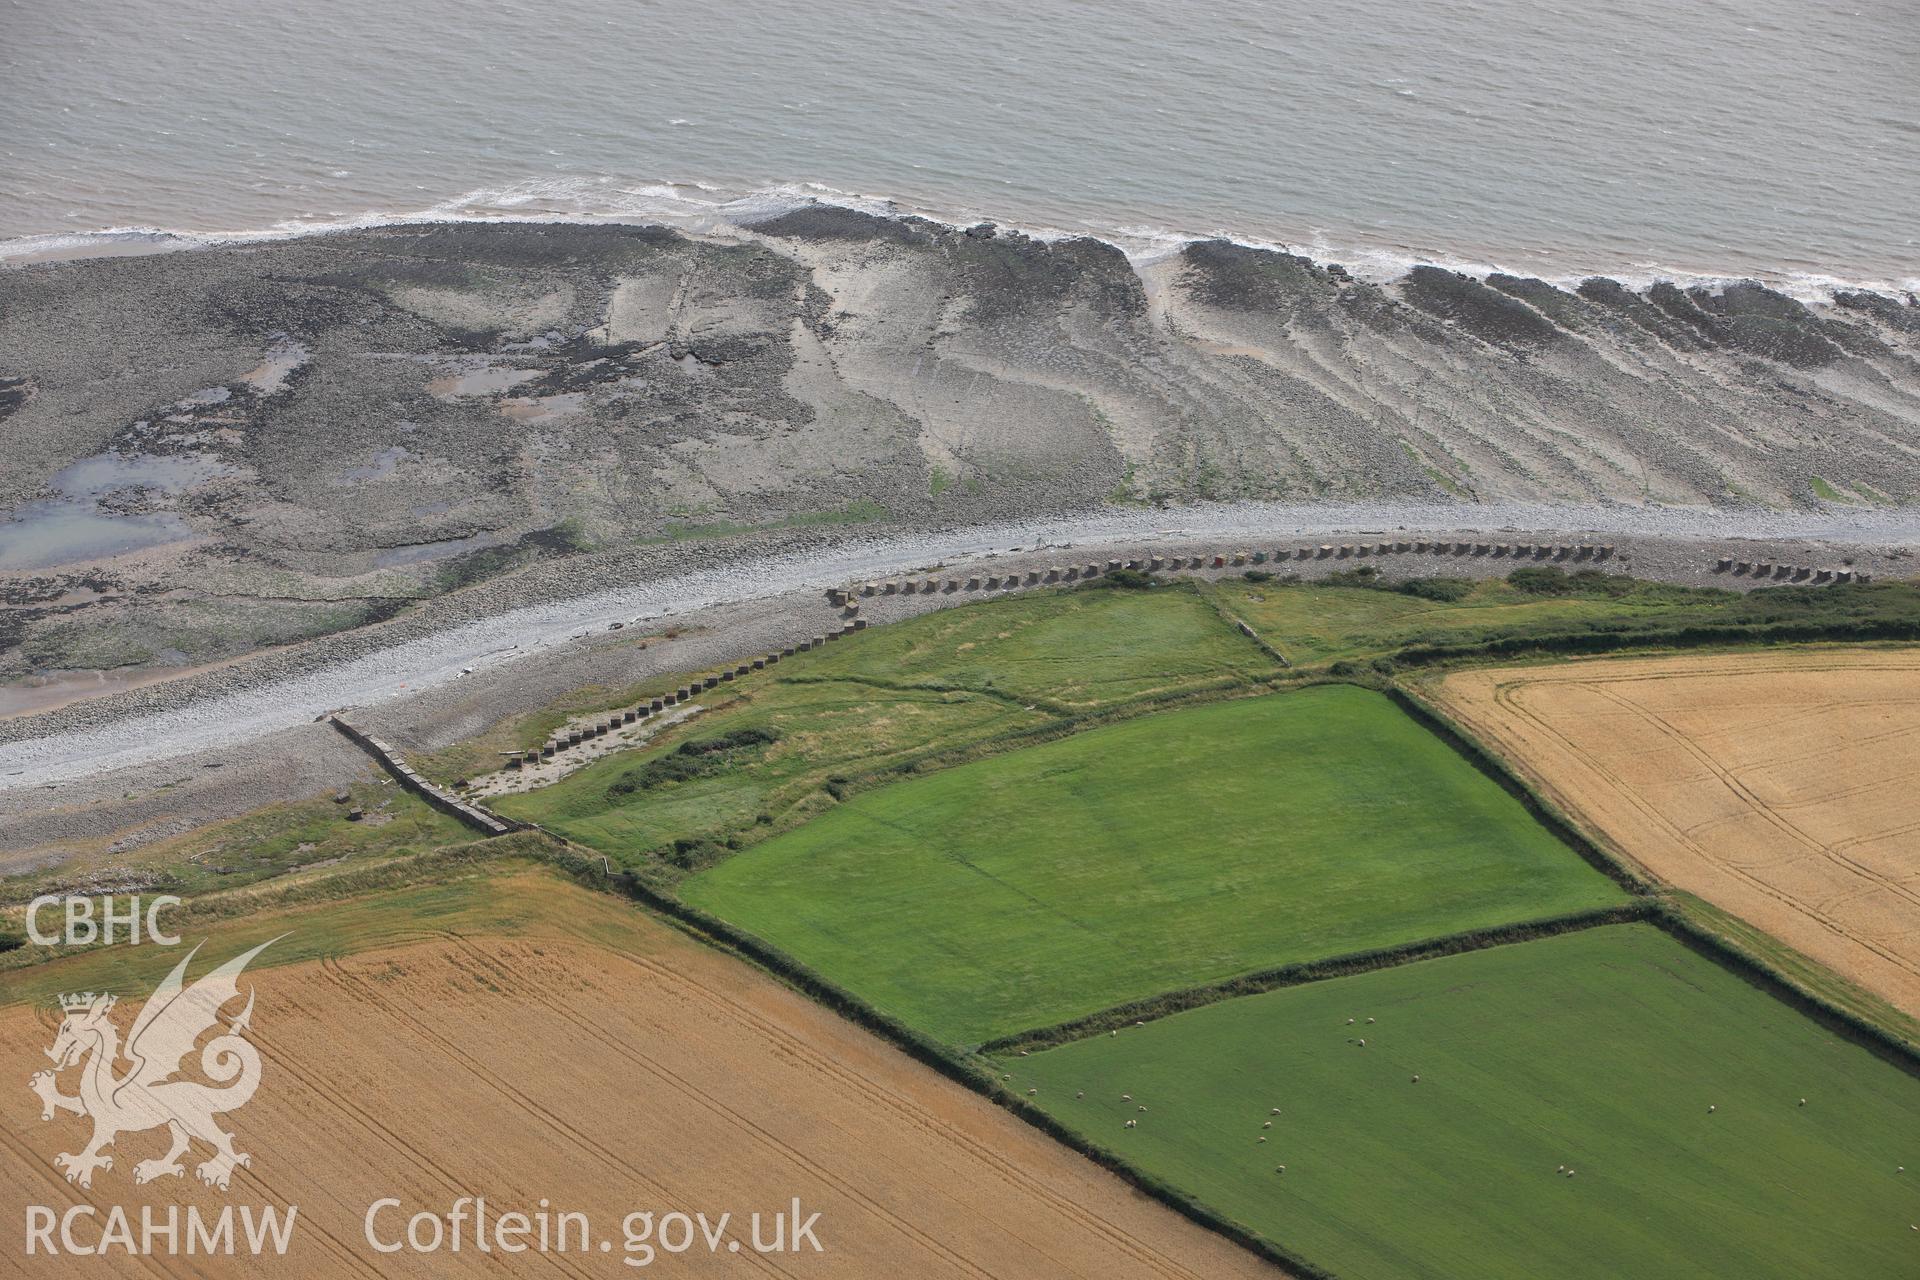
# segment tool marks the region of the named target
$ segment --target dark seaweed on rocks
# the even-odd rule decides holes
[[[916,217],[886,217],[837,206],[820,204],[802,207],[752,224],[754,230],[765,235],[814,240],[864,241],[920,246],[934,243],[945,231],[938,224]]]
[[[1492,273],[1485,280],[1488,286],[1519,299],[1564,328],[1578,331],[1585,326],[1587,308],[1576,296],[1536,278],[1517,277],[1502,273]]]
[[[1145,313],[1146,302],[1139,278],[1122,252],[1110,244],[1084,237],[1049,242],[1014,233],[987,238],[955,237],[949,249],[960,284],[975,301],[975,317],[982,322],[1021,316],[1052,316],[1075,302],[1095,308],[1099,313],[1137,318]]]
[[[1752,282],[1730,284],[1717,291],[1697,287],[1688,291],[1688,298],[1706,315],[1718,321],[1711,331],[1730,348],[1804,368],[1828,366],[1844,354],[1822,331],[1821,323],[1799,302]]]
[[[1759,285],[1690,290],[1589,278],[1572,291],[1516,275],[1473,278],[1429,266],[1382,285],[1288,252],[1211,240],[1138,264],[1110,245],[813,206],[768,219],[733,241],[651,227],[524,223],[402,226],[156,255],[32,265],[0,272],[1,514],[49,499],[67,467],[128,468],[155,458],[198,480],[118,494],[92,514],[179,529],[180,540],[110,564],[119,586],[17,609],[0,650],[0,681],[52,668],[130,662],[172,648],[198,663],[387,615],[448,592],[558,592],[604,562],[717,539],[833,538],[844,527],[1005,524],[1121,503],[1522,500],[1811,508],[1822,490],[1899,503],[1920,494],[1920,460],[1885,442],[1912,439],[1920,387],[1920,328],[1915,301],[1854,292],[1812,309]]]
[[[1189,243],[1180,254],[1182,284],[1199,304],[1223,310],[1262,314],[1280,321],[1296,321],[1315,327],[1341,327],[1354,322],[1380,334],[1405,331],[1418,316],[1395,302],[1377,285],[1358,280],[1338,265],[1322,265],[1300,255],[1221,240]],[[1420,318],[1416,328],[1440,332]]]
[[[26,377],[0,377],[0,421],[5,418],[18,408],[25,404],[31,392],[31,388]]]
[[[1920,299],[1909,293],[1901,300],[1878,294],[1855,290],[1837,292],[1833,297],[1837,307],[1864,314],[1903,333],[1920,334]]]
[[[1189,271],[1187,277],[1196,297],[1211,306],[1237,310],[1256,310],[1286,316],[1308,305],[1321,305],[1340,283],[1327,270],[1306,257],[1219,240],[1190,243],[1182,252]]]
[[[1413,305],[1443,319],[1488,342],[1505,347],[1536,347],[1555,341],[1562,335],[1554,324],[1531,307],[1468,276],[1430,266],[1416,266],[1400,284],[1400,293]]]
[[[1677,321],[1643,295],[1632,291],[1618,281],[1604,277],[1592,277],[1582,281],[1575,291],[1578,296],[1611,312],[1654,337],[1663,345],[1678,351],[1695,351],[1707,346],[1696,326]]]

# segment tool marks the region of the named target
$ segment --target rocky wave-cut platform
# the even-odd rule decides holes
[[[789,212],[721,240],[650,227],[476,223],[402,226],[138,257],[40,264],[0,271],[0,510],[25,517],[0,526],[0,681],[51,670],[191,666],[393,618],[426,599],[509,574],[564,580],[581,551],[651,551],[722,536],[864,525],[926,530],[1017,521],[1128,504],[1224,500],[1592,503],[1761,509],[1892,508],[1920,494],[1920,304],[1846,291],[1817,309],[1756,284],[1634,289],[1600,278],[1569,287],[1497,274],[1483,280],[1427,267],[1384,285],[1290,253],[1210,241],[1142,266],[1096,239],[1052,240],[822,206]],[[127,480],[99,492],[70,483],[81,466]]]

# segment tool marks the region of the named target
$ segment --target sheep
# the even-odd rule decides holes
[[[1028,1096],[1033,1096],[1037,1095],[1037,1088],[1030,1088],[1026,1091]]]
[[[1077,1091],[1075,1095],[1076,1099],[1084,1099],[1085,1095],[1084,1090],[1080,1091]]]
[[[1284,1174],[1286,1171],[1286,1166],[1283,1164],[1276,1167],[1276,1174]]]
[[[1357,1041],[1357,1047],[1365,1047],[1366,1041],[1363,1037]]]
[[[1420,1076],[1417,1073],[1411,1076],[1411,1083],[1417,1084],[1420,1080]]]
[[[1275,1107],[1270,1110],[1271,1115],[1277,1115],[1281,1114],[1281,1108]]]
[[[1143,1104],[1137,1107],[1138,1111],[1143,1113],[1149,1110]]]
[[[1807,1105],[1807,1101],[1804,1097],[1799,1099],[1798,1104],[1800,1107],[1804,1107]]]
[[[1566,1171],[1566,1166],[1562,1164],[1556,1167],[1556,1174],[1564,1174]]]
[[[1710,1114],[1712,1114],[1717,1110],[1716,1106],[1710,1104],[1706,1111]]]
[[[1130,1119],[1125,1122],[1124,1128],[1132,1129],[1137,1127],[1137,1120]]]
[[[1257,1139],[1258,1143],[1265,1144],[1268,1140],[1266,1136],[1261,1136]]]
[[[1355,1018],[1350,1017],[1346,1020],[1346,1024],[1350,1026],[1355,1024]]]
[[[1370,1016],[1366,1019],[1366,1023],[1370,1025],[1374,1024],[1376,1021],[1375,1017]]]
[[[1262,1128],[1264,1130],[1272,1128],[1272,1123],[1270,1120],[1263,1123]]]
[[[1132,1100],[1131,1095],[1124,1092],[1121,1096],[1121,1100],[1131,1102]]]

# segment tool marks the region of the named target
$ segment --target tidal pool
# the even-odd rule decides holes
[[[105,508],[101,501],[117,491],[147,488],[171,495],[228,470],[222,463],[203,457],[130,455],[107,451],[73,464],[52,476],[50,486],[58,495],[18,505],[0,525],[0,570],[37,570],[117,555],[190,537],[192,531],[174,514],[166,512],[119,514]]]

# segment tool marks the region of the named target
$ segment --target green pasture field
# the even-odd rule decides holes
[[[1514,637],[1552,637],[1601,633],[1654,634],[1697,626],[1828,626],[1849,623],[1920,625],[1920,585],[1911,582],[1769,587],[1749,593],[1679,586],[1607,574],[1562,574],[1543,591],[1523,590],[1500,578],[1462,584],[1467,593],[1456,601],[1430,599],[1378,586],[1324,585],[1292,579],[1284,568],[1275,579],[1259,583],[1227,578],[1211,588],[1223,609],[1247,621],[1294,665],[1308,666],[1387,655],[1409,647],[1470,645]],[[1305,570],[1320,576],[1368,572],[1372,565],[1355,570]],[[1378,582],[1405,581],[1389,567]]]
[[[901,1020],[953,1042],[977,1043],[1160,993],[1287,964],[1618,903],[1624,893],[1533,820],[1524,807],[1381,695],[1352,686],[1324,686],[1145,716],[872,791],[685,881],[685,900],[751,931]]]
[[[1006,1062],[1010,1086],[1125,1159],[1337,1275],[1383,1280],[1538,1280],[1877,1277],[1920,1275],[1920,1086],[1905,1072],[1833,1034],[1649,925],[1615,925],[1240,998]]]
[[[809,671],[823,676],[896,685],[927,685],[990,692],[1005,698],[1083,711],[1232,678],[1271,674],[1275,663],[1216,614],[1189,584],[1170,583],[1147,590],[1081,589],[1005,598],[976,606],[947,610],[861,634],[860,641],[825,651]]]
[[[1293,663],[1306,666],[1382,655],[1417,644],[1467,643],[1509,634],[1556,634],[1595,625],[1653,626],[1682,619],[1713,619],[1731,593],[1699,592],[1648,584],[1649,590],[1618,598],[1595,596],[1558,597],[1530,595],[1496,579],[1480,582],[1460,601],[1442,602],[1375,588],[1222,581],[1217,588],[1223,607],[1246,620]],[[1695,603],[1682,599],[1687,593],[1706,597]]]
[[[493,808],[541,824],[629,864],[684,840],[739,840],[763,821],[788,823],[826,805],[829,787],[929,755],[961,752],[994,738],[1145,698],[1214,686],[1239,686],[1273,671],[1272,660],[1220,618],[1190,587],[1161,587],[1149,592],[1094,590],[1046,592],[966,606],[859,633],[703,695],[713,709],[640,749],[611,756],[537,792],[499,798]],[[614,790],[624,777],[690,740],[708,739],[745,729],[769,730],[778,738],[759,749],[735,752],[710,775],[624,793]]]

